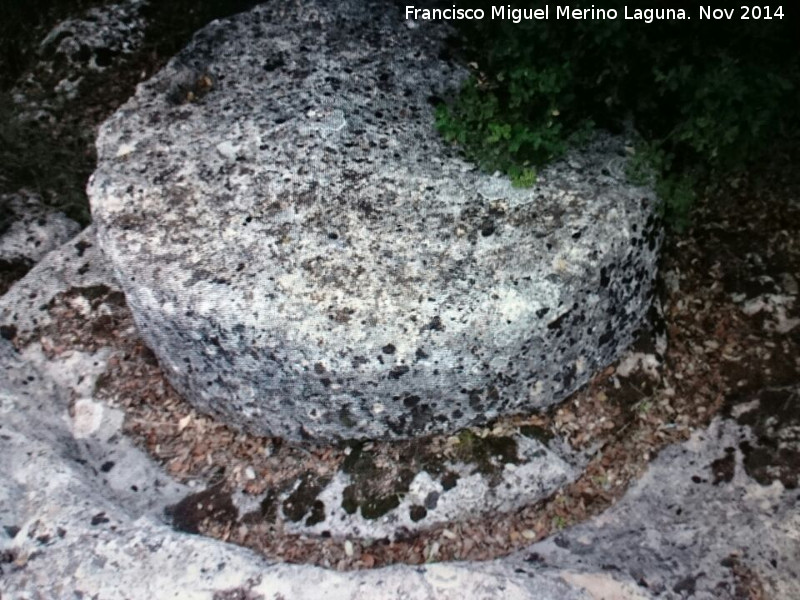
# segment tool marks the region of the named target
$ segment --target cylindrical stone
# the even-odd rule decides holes
[[[170,382],[197,407],[247,431],[293,439],[400,438],[451,431],[508,414],[534,411],[562,400],[627,347],[650,303],[659,239],[653,191],[630,184],[624,176],[624,141],[602,136],[581,151],[542,171],[535,186],[517,190],[504,178],[483,174],[442,140],[435,129],[434,105],[458,89],[467,72],[443,53],[449,31],[443,24],[405,22],[400,6],[387,2],[273,1],[235,17],[211,24],[100,128],[97,168],[88,188],[101,247],[113,265],[143,338],[156,354]]]

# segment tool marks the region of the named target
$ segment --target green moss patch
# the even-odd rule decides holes
[[[458,484],[459,474],[447,468],[448,460],[475,466],[476,472],[489,476],[490,485],[498,485],[505,463],[521,464],[516,440],[509,436],[479,436],[470,430],[464,430],[458,436],[458,441],[448,457],[438,448],[419,441],[402,442],[392,446],[392,456],[373,449],[371,444],[361,441],[347,441],[349,451],[341,466],[342,472],[350,476],[351,484],[344,489],[341,507],[349,514],[360,512],[365,519],[376,519],[398,507],[415,476],[422,470],[440,479],[444,491],[452,489]],[[425,517],[419,509],[415,509],[413,517],[420,519]]]
[[[474,464],[479,472],[485,475],[496,475],[503,470],[505,463],[520,464],[517,442],[511,436],[492,436],[480,437],[470,430],[464,430],[458,436],[458,442],[455,449],[456,456],[461,462]]]
[[[530,439],[534,439],[546,444],[550,442],[555,436],[550,430],[536,425],[525,425],[520,428],[520,434]]]
[[[317,505],[317,497],[322,490],[329,483],[330,478],[321,477],[310,471],[302,475],[299,483],[295,489],[284,501],[282,505],[284,515],[292,521],[297,522],[301,520],[307,515],[311,513],[306,524],[313,524],[324,519],[324,506],[321,501]],[[320,518],[320,511],[323,516]]]

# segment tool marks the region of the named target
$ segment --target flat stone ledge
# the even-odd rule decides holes
[[[346,574],[314,567],[271,563],[246,550],[210,539],[175,532],[164,521],[159,511],[183,489],[172,482],[115,430],[116,419],[98,406],[68,415],[66,397],[70,390],[19,357],[8,342],[0,338],[0,375],[3,379],[0,412],[5,457],[0,466],[0,572],[4,597],[16,600],[77,597],[138,600],[252,598],[316,599],[323,588],[332,598],[361,599],[366,589],[373,598],[407,598],[429,599],[454,597],[483,598],[510,589],[512,598],[529,598],[531,588],[543,599],[585,600],[591,597],[552,574],[530,575],[508,572],[494,566],[434,565],[426,569],[399,566],[370,572]],[[106,475],[99,462],[111,456],[120,462],[114,470],[125,474],[122,482]]]
[[[24,191],[12,194],[0,194],[0,296],[4,294],[14,282],[21,278],[45,255],[76,235],[81,229],[79,224],[61,213],[45,206],[38,195]]]
[[[369,466],[362,466],[357,458],[352,468],[338,471],[326,486],[312,496],[322,509],[318,512],[301,508],[294,516],[287,509],[294,497],[302,494],[305,481],[300,477],[295,487],[282,493],[273,501],[286,531],[306,535],[375,540],[384,538],[393,540],[440,525],[519,510],[544,499],[578,478],[587,461],[576,452],[567,452],[565,448],[552,449],[538,440],[516,434],[504,439],[514,445],[515,458],[492,457],[494,473],[483,472],[474,464],[461,461],[448,461],[443,466],[444,474],[425,468],[418,470],[406,484],[407,490],[397,496],[397,501],[381,507],[392,495],[370,501],[358,495],[370,473]],[[267,495],[256,499],[249,497],[246,505],[240,506],[240,512],[245,513],[248,507],[260,507]]]
[[[296,440],[399,439],[481,425],[498,416],[535,410],[563,400],[629,344],[649,304],[660,240],[652,191],[630,185],[624,178],[624,140],[601,137],[585,149],[543,171],[532,189],[513,189],[508,181],[481,174],[441,141],[435,130],[432,102],[449,94],[467,75],[462,67],[440,58],[449,29],[431,22],[409,30],[393,3],[272,2],[225,21],[212,23],[103,126],[98,140],[99,166],[88,186],[99,242],[113,267],[142,334],[177,389],[198,408],[250,432]]]
[[[18,193],[0,195],[0,209],[3,213],[3,222],[0,222],[0,262],[24,261],[32,265],[38,262],[45,255],[75,236],[81,229],[80,225],[60,212],[46,207],[39,196],[28,192],[22,191]]]

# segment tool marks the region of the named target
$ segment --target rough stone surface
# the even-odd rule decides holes
[[[166,524],[162,510],[189,490],[176,484],[119,433],[119,415],[88,397],[105,355],[78,353],[51,359],[29,347],[19,355],[5,339],[0,339],[0,438],[4,455],[0,463],[0,586],[5,600],[59,599],[78,596],[128,600],[257,598],[318,599],[321,588],[333,599],[379,598],[442,599],[501,598],[541,600],[745,599],[747,578],[760,583],[769,599],[792,600],[800,596],[797,533],[800,528],[797,479],[800,462],[800,389],[779,388],[731,401],[724,419],[717,419],[707,431],[696,432],[690,441],[664,449],[645,475],[617,505],[599,517],[509,557],[485,563],[430,564],[423,567],[397,566],[369,571],[338,573],[320,568],[269,563],[249,551],[214,540],[176,532]],[[63,289],[113,283],[89,230],[50,254],[0,300],[0,320],[5,329],[12,323],[21,333],[32,328],[31,319],[47,319],[41,306]]]
[[[22,278],[42,257],[74,236],[81,230],[80,225],[60,212],[46,206],[38,195],[24,191],[11,194],[0,194],[0,295],[5,294],[14,282]]]
[[[147,4],[146,0],[127,0],[122,2],[108,4],[90,9],[80,18],[68,19],[60,23],[50,31],[40,44],[40,53],[44,56],[60,56],[76,69],[102,70],[108,67],[117,55],[132,53],[142,43],[144,36],[144,23],[141,14],[142,8]]]
[[[432,22],[408,29],[396,5],[370,2],[277,2],[210,25],[103,126],[98,140],[99,166],[88,187],[100,244],[110,260],[143,335],[177,389],[202,410],[253,432],[296,439],[403,438],[482,423],[499,415],[532,410],[561,400],[627,346],[648,305],[659,243],[651,191],[629,185],[622,172],[624,141],[604,138],[544,171],[533,188],[516,191],[506,180],[481,174],[440,140],[434,129],[432,104],[458,86],[466,70],[443,58],[448,29]]]
[[[494,473],[484,473],[473,463],[445,463],[442,467],[454,479],[452,484],[445,483],[447,479],[426,469],[417,472],[397,501],[396,506],[377,516],[366,513],[365,507],[348,506],[348,493],[361,482],[345,472],[338,472],[316,497],[324,506],[323,512],[311,520],[304,511],[300,518],[291,519],[286,513],[285,502],[297,488],[287,491],[278,497],[285,526],[288,531],[314,535],[330,535],[368,539],[393,539],[443,523],[456,522],[477,516],[510,512],[541,500],[554,493],[581,474],[581,458],[575,453],[563,453],[536,440],[516,435],[511,438],[516,446],[514,459],[492,456]]]
[[[111,3],[91,8],[80,17],[64,20],[51,30],[40,43],[38,50],[39,59],[34,70],[13,88],[12,96],[21,109],[21,118],[28,119],[53,121],[57,118],[53,111],[62,107],[64,103],[77,97],[81,83],[89,73],[102,71],[129,56],[141,45],[144,39],[145,23],[142,10],[147,4],[146,0],[124,0],[118,3]]]
[[[423,570],[400,567],[374,573],[345,575],[309,567],[271,565],[244,550],[207,539],[175,533],[142,505],[141,498],[155,501],[153,506],[163,508],[165,500],[174,499],[177,486],[165,483],[131,492],[131,484],[147,482],[155,467],[134,451],[115,470],[126,474],[128,487],[109,484],[93,452],[109,445],[110,422],[88,410],[69,417],[64,389],[20,359],[6,340],[0,340],[0,363],[4,385],[0,403],[4,456],[0,477],[0,524],[0,573],[4,598],[15,599],[86,597],[143,599],[178,598],[317,598],[321,588],[332,598],[360,598],[364,590],[387,599],[406,592],[409,598],[455,598],[461,585],[469,584],[474,598],[490,596],[507,586],[513,598],[528,598],[531,584],[523,576],[487,566],[485,575],[463,566],[442,565]],[[548,598],[564,597],[580,600],[588,597],[552,575],[542,575],[533,586]],[[127,502],[132,495],[141,500],[137,503]]]
[[[0,261],[23,261],[32,265],[39,261],[46,253],[60,246],[77,234],[81,230],[80,224],[60,213],[46,207],[37,195],[25,192],[14,194],[5,194],[0,197],[0,212],[3,216],[0,225]]]
[[[398,566],[371,572],[339,573],[318,568],[270,563],[246,550],[205,538],[179,533],[168,526],[163,511],[189,491],[171,481],[150,459],[134,448],[120,432],[120,414],[88,398],[100,365],[107,357],[75,354],[55,361],[29,349],[21,356],[5,339],[0,339],[0,436],[3,442],[3,459],[0,463],[0,591],[9,600],[45,600],[73,597],[124,598],[128,600],[258,598],[316,599],[323,588],[330,598],[355,599],[364,597],[421,599],[493,597],[502,592],[504,597],[579,600],[591,599],[579,586],[570,585],[555,572],[515,571],[493,563],[482,565],[432,565],[425,568]],[[41,289],[40,299],[57,292],[75,259],[74,245],[86,243],[86,232],[35,269],[17,285],[21,290]],[[25,303],[16,286],[1,302],[3,317],[29,318],[38,309]],[[87,273],[72,272],[68,285],[95,282],[103,269],[93,268],[87,281],[80,281]],[[91,252],[91,247],[84,247],[83,256]]]
[[[285,529],[308,535],[340,535],[374,539],[393,538],[449,521],[457,521],[485,514],[510,511],[544,498],[578,477],[587,458],[558,439],[541,441],[534,437],[511,432],[482,441],[468,431],[449,440],[461,450],[450,460],[431,455],[423,458],[422,446],[415,447],[413,456],[399,470],[404,476],[387,490],[386,464],[378,468],[367,444],[354,445],[348,462],[336,476],[310,481],[298,476],[296,484],[280,491],[272,500]],[[70,305],[83,317],[96,313],[98,332],[102,329],[100,321],[111,318],[117,309],[95,299],[120,297],[119,288],[96,243],[92,226],[48,256],[36,268],[36,272],[18,282],[0,304],[0,335],[14,341],[25,359],[49,373],[59,384],[73,391],[76,404],[87,417],[81,430],[93,427],[94,419],[103,415],[117,426],[123,415],[103,402],[93,385],[110,361],[124,360],[125,350],[108,346],[94,354],[58,349],[60,342],[51,340],[45,332],[56,326],[50,309],[56,297],[71,295]],[[241,516],[259,507],[275,490],[261,496],[233,496]],[[101,463],[118,462],[115,450],[104,453]],[[310,510],[317,500],[324,504],[324,512]],[[369,513],[361,504],[376,505]],[[109,476],[116,477],[120,470],[114,467]],[[128,335],[137,340],[137,333],[131,328]],[[356,487],[360,493],[356,499],[351,494]],[[304,504],[292,499],[303,495]]]
[[[620,503],[599,517],[531,547],[523,556],[528,560],[569,570],[593,572],[600,564],[604,570],[632,577],[646,593],[658,598],[727,599],[752,597],[738,591],[737,570],[743,566],[758,576],[767,598],[788,599],[800,597],[800,544],[796,543],[800,525],[798,474],[800,470],[800,389],[765,390],[749,403],[734,408],[737,421],[716,419],[708,430],[696,432],[688,442],[665,449],[643,477]]]
[[[90,226],[74,238],[46,256],[28,275],[13,285],[0,301],[0,322],[3,328],[3,338],[11,339],[17,335],[27,335],[34,331],[37,326],[44,326],[51,322],[51,317],[45,307],[57,293],[76,288],[89,288],[93,286],[107,286],[113,289],[118,289],[116,282],[95,240],[94,227]]]

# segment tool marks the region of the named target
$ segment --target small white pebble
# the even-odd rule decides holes
[[[348,557],[352,557],[354,553],[354,548],[352,543],[350,540],[346,540],[344,544],[344,547],[345,553]]]
[[[438,542],[434,542],[431,546],[428,553],[428,560],[433,560],[438,554],[440,548],[440,544]]]
[[[247,466],[245,470],[245,475],[248,480],[253,480],[256,478],[256,474],[254,470],[251,466]]]
[[[99,430],[103,420],[104,408],[102,404],[94,402],[90,399],[79,399],[74,406],[74,415],[72,419],[73,436],[78,439],[84,439],[89,437]],[[156,454],[161,449],[156,446]]]
[[[453,532],[447,529],[443,529],[445,530],[442,530],[442,535],[447,538],[451,540],[453,540],[457,539],[457,535]]]
[[[532,530],[528,529],[521,531],[521,534],[525,539],[532,540],[536,538],[536,533]]]
[[[126,156],[130,154],[135,148],[135,144],[123,143],[118,148],[116,155],[118,158]]]
[[[236,159],[239,149],[238,147],[234,145],[231,141],[223,141],[216,146],[217,151],[222,157],[227,159],[232,160]]]

